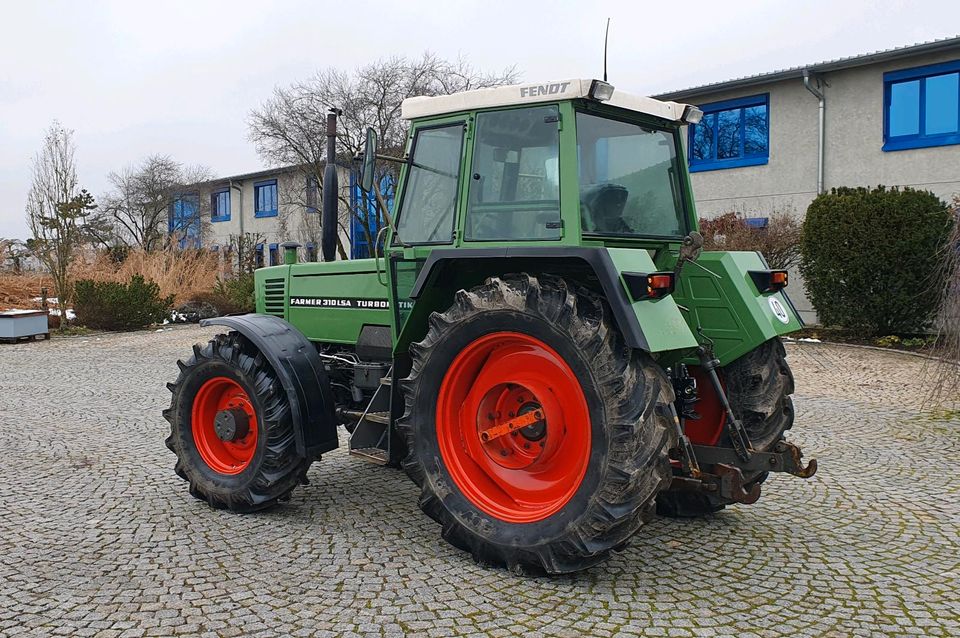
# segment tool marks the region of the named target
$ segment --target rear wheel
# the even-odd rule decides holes
[[[173,394],[170,407],[162,413],[172,428],[165,445],[177,455],[176,474],[190,483],[190,493],[214,507],[246,512],[263,509],[287,497],[304,476],[311,462],[297,455],[291,412],[287,399],[272,369],[253,345],[236,332],[225,335],[218,335],[204,347],[195,346],[193,356],[186,362],[178,362],[180,373],[176,381],[167,385]]]
[[[668,484],[670,471],[667,455],[672,431],[668,413],[673,391],[661,368],[643,353],[627,349],[599,297],[555,277],[516,275],[491,279],[484,285],[457,294],[455,304],[444,313],[433,313],[425,340],[411,346],[412,372],[403,384],[407,410],[398,425],[411,451],[402,465],[422,490],[419,506],[443,527],[443,537],[481,562],[555,573],[576,571],[600,562],[614,549],[624,546],[651,513],[656,494]]]
[[[772,451],[783,438],[784,432],[793,426],[794,410],[791,395],[794,390],[794,379],[786,359],[786,353],[780,338],[773,338],[718,371],[732,409],[747,431],[753,449],[764,452]],[[725,415],[705,375],[696,375],[699,391],[709,393],[696,406],[705,423],[688,421],[687,432],[694,442],[731,447],[731,442],[725,432],[717,436],[722,429]],[[658,513],[675,517],[694,517],[719,511],[734,501],[699,492],[667,491],[658,496]],[[753,485],[763,483],[769,472],[744,472],[744,488],[749,492]],[[714,438],[715,440],[697,440],[690,430],[697,432],[700,437]]]

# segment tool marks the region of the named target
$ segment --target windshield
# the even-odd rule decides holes
[[[582,227],[585,234],[655,237],[681,237],[686,234],[675,136],[673,132],[578,112],[576,119],[579,165],[580,209]]]

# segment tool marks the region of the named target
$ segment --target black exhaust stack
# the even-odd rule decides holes
[[[340,113],[339,109],[331,108],[327,116],[326,134],[327,138],[326,157],[322,194],[321,225],[321,249],[323,261],[334,261],[336,257],[336,239],[338,216],[338,178],[336,164],[336,130],[337,118]]]

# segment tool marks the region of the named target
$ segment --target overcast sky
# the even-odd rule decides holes
[[[167,154],[184,163],[206,165],[222,176],[264,168],[247,138],[246,117],[279,84],[288,84],[328,65],[348,69],[391,54],[417,56],[427,49],[450,59],[462,54],[481,69],[499,69],[516,64],[526,81],[601,76],[604,20],[612,17],[608,67],[613,85],[631,92],[648,94],[955,35],[960,31],[960,1],[812,0],[638,2],[446,0],[392,2],[292,0],[271,2],[229,1],[2,1],[4,19],[0,47],[0,237],[25,237],[24,207],[31,162],[52,119],[75,131],[81,185],[99,196],[107,187],[106,174],[154,153]]]

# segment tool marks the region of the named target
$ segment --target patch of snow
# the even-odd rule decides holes
[[[66,311],[66,315],[69,322],[76,318],[76,314],[72,308],[68,308]],[[49,314],[55,316],[60,316],[60,310],[57,308],[49,308]]]
[[[813,338],[801,338],[797,340],[801,342],[814,343],[821,343],[823,342],[819,339]]]
[[[154,331],[158,333],[160,333],[165,331],[161,328]]]
[[[34,313],[38,312],[37,310],[19,309],[9,309],[1,312],[0,311],[0,315],[5,315],[7,316],[23,314]]]

